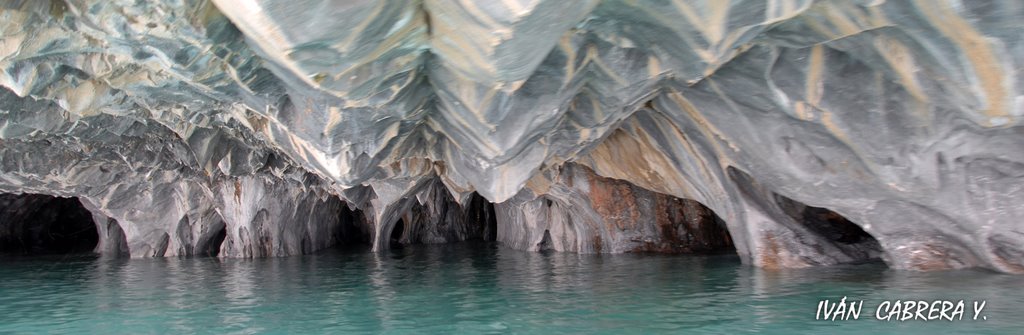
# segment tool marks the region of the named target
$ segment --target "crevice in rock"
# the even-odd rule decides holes
[[[496,241],[497,233],[497,222],[495,214],[494,204],[476,193],[473,193],[470,201],[468,205],[469,219],[474,224],[481,226],[479,238],[485,241]]]
[[[97,232],[99,236],[99,240],[94,250],[94,252],[107,256],[120,257],[125,257],[130,256],[130,250],[127,242],[127,238],[119,222],[115,219],[107,217],[97,211],[93,211],[93,219],[96,224]]]
[[[309,236],[303,236],[300,242],[301,253],[304,255],[313,253],[314,249],[314,248],[310,239]]]
[[[99,242],[99,235],[91,213],[75,198],[66,198],[35,194],[0,194],[0,252],[27,254],[60,254],[92,252]]]
[[[389,238],[390,239],[389,244],[391,249],[400,249],[404,247],[404,243],[408,240],[404,240],[405,224],[403,219],[398,219],[391,231]]]
[[[775,193],[775,201],[784,212],[798,222],[809,232],[817,236],[822,240],[830,242],[837,248],[852,258],[855,262],[873,260],[881,258],[883,251],[879,242],[869,233],[865,231],[862,227],[836,212],[825,208],[811,206]]]
[[[167,254],[167,250],[170,244],[170,235],[165,232],[160,234],[152,248],[152,254],[148,255],[149,257],[158,256],[163,256]]]
[[[222,224],[220,226],[211,237],[198,248],[196,249],[200,250],[203,256],[215,257],[219,256],[221,249],[223,243],[227,236],[226,225]]]
[[[542,251],[553,250],[553,244],[550,232],[551,231],[546,229],[543,234],[543,238],[537,245],[537,251]]]

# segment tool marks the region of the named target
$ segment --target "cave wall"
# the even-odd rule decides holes
[[[737,253],[747,263],[764,267],[801,267],[858,261],[875,253],[837,243],[800,220],[780,197],[805,206],[830,210],[854,223],[878,243],[877,255],[893,268],[927,270],[980,266],[1006,272],[1024,272],[1023,230],[1024,144],[1022,83],[1024,5],[1016,1],[850,1],[828,0],[641,2],[609,0],[536,0],[511,9],[507,3],[417,0],[323,2],[233,1],[7,1],[0,7],[0,191],[79,198],[95,217],[107,220],[98,250],[126,250],[113,240],[122,233],[132,257],[206,255],[222,231],[221,257],[256,257],[307,253],[345,241],[366,240],[377,250],[388,250],[392,229],[401,218],[408,241],[445,242],[491,235],[465,222],[475,193],[495,204],[495,239],[513,248],[595,252],[676,249],[659,229],[660,214],[701,212],[686,201],[703,204],[724,222]],[[344,216],[345,207],[361,214]]]
[[[532,251],[549,250],[584,253],[654,252],[665,253],[711,253],[732,251],[733,244],[725,225],[713,212],[696,201],[678,198],[644,189],[627,182],[602,177],[585,167],[575,164],[567,164],[552,173],[536,176],[529,182],[530,187],[508,201],[496,204],[497,222],[497,240],[506,246]]]

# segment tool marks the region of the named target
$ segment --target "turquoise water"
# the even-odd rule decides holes
[[[203,258],[175,259],[106,259],[89,256],[0,258],[0,333],[394,333],[415,334],[438,333],[617,333],[833,333],[870,334],[874,333],[939,334],[1021,333],[1024,277],[977,271],[922,273],[889,270],[878,264],[781,271],[766,271],[741,265],[735,256],[587,255],[524,252],[482,243],[410,247],[381,254],[360,250],[329,250],[316,255],[251,260]],[[969,305],[963,321],[875,321],[875,307],[883,300],[908,299],[987,300],[983,314],[989,319],[972,321]],[[865,301],[860,320],[834,321],[814,320],[819,299],[836,300],[844,296]]]

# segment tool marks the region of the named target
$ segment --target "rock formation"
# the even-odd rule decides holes
[[[92,214],[99,237],[97,251],[138,257],[217,254],[225,258],[304,254],[346,241],[365,240],[381,251],[396,242],[438,243],[490,237],[511,248],[581,252],[701,252],[733,247],[745,263],[769,268],[826,265],[881,257],[892,268],[928,270],[979,266],[1005,272],[1024,272],[1024,126],[1024,73],[1024,4],[1017,1],[692,0],[688,1],[557,0],[490,1],[426,0],[281,1],[277,0],[77,1],[0,1],[0,187],[14,201],[29,194],[77,198]]]

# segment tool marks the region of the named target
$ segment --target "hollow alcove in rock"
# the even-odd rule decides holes
[[[97,246],[99,235],[91,213],[75,198],[65,198],[34,194],[0,194],[0,252],[28,254],[62,254],[91,252]]]
[[[883,253],[881,246],[876,239],[857,224],[836,212],[825,208],[810,206],[789,198],[775,194],[775,201],[784,212],[798,222],[811,233],[817,236],[822,240],[830,242],[837,248],[855,261],[866,261],[880,259]]]
[[[214,234],[196,249],[200,250],[201,256],[217,257],[220,253],[221,247],[227,235],[226,226],[222,223],[218,229],[214,229]]]
[[[335,231],[335,236],[336,244],[341,246],[362,245],[368,246],[372,244],[372,225],[369,224],[365,215],[361,210],[350,208],[347,204],[342,206],[339,215],[339,227]]]
[[[681,254],[735,254],[736,250],[731,236],[724,221],[712,210],[695,200],[677,198],[659,193],[655,197],[657,210],[654,220],[661,239],[656,242],[646,242],[633,251]]]
[[[95,224],[99,239],[94,251],[105,256],[125,257],[130,256],[130,251],[128,245],[126,236],[119,222],[100,213],[93,212],[93,220]]]
[[[631,252],[677,254],[718,254],[737,253],[732,238],[725,223],[714,211],[697,201],[654,191],[641,187],[625,180],[602,177],[589,168],[579,165],[564,168],[562,183],[574,190],[573,194],[587,198],[586,202],[573,202],[571,198],[553,203],[565,207],[562,211],[568,213],[567,222],[585,227],[573,227],[579,237],[590,234],[594,252]],[[593,210],[585,210],[587,205]]]
[[[485,241],[496,241],[497,231],[497,222],[495,214],[494,204],[489,201],[485,198],[474,192],[468,206],[468,219],[471,225],[477,225],[480,232],[479,238]]]
[[[495,214],[494,205],[478,194],[473,193],[462,203],[457,202],[446,188],[438,182],[435,186],[425,192],[425,196],[410,201],[389,229],[382,232],[381,242],[387,241],[391,249],[416,244],[443,244],[467,241],[495,241],[497,233],[497,220]]]
[[[403,239],[405,231],[405,224],[403,219],[399,219],[395,224],[389,236],[390,242],[389,246],[393,249],[399,249],[404,247],[404,244],[408,242],[407,240]]]
[[[553,250],[553,244],[550,232],[550,230],[545,229],[541,240],[536,246],[536,250],[541,252],[546,251]]]
[[[724,221],[710,209],[697,201],[685,199],[647,189],[625,180],[600,176],[587,166],[570,163],[562,166],[549,182],[544,193],[523,192],[510,200],[496,204],[498,242],[511,248],[535,251],[548,250],[583,253],[630,253],[703,254],[737,253],[732,237]]]

